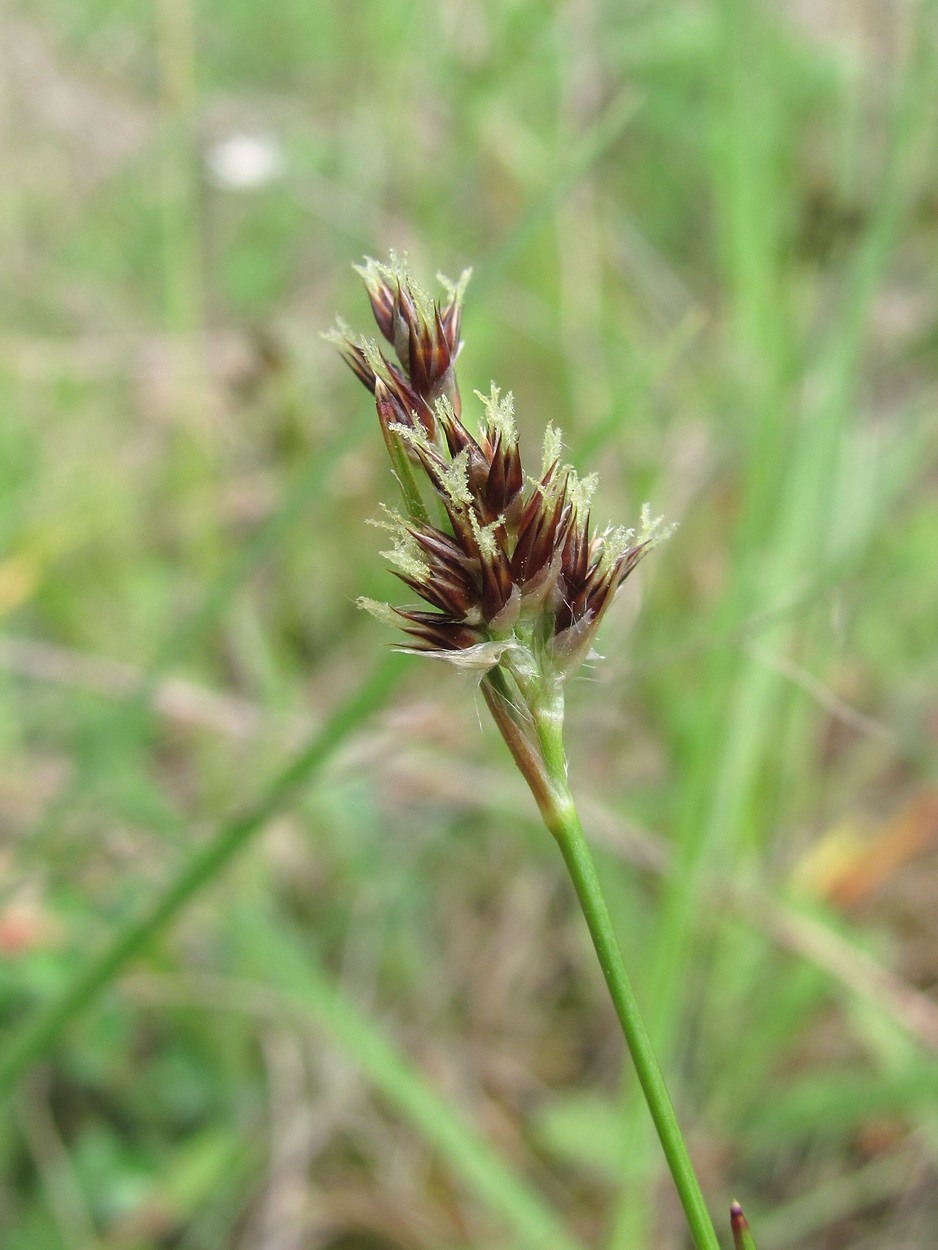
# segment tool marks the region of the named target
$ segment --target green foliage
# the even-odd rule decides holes
[[[568,693],[570,773],[626,950],[718,1228],[739,1196],[762,1250],[864,1243],[916,1247],[936,1239],[936,1020],[921,991],[934,984],[935,472],[934,108],[938,39],[931,5],[880,6],[874,32],[861,5],[773,6],[753,0],[674,4],[342,5],[34,0],[3,15],[5,128],[0,205],[0,1054],[0,1243],[15,1250],[215,1250],[272,1244],[294,1218],[303,1244],[438,1247],[586,1244],[649,1250],[674,1228],[657,1151],[555,852],[494,733],[480,732],[471,687],[450,671],[381,662],[385,633],[353,606],[358,595],[399,602],[367,520],[393,491],[373,410],[318,334],[360,297],[351,261],[403,249],[421,280],[474,266],[459,370],[464,391],[511,388],[524,442],[554,421],[579,472],[600,474],[595,516],[634,516],[645,498],[681,528],[627,585],[598,638],[606,661]],[[220,147],[240,134],[275,156],[270,180],[251,189],[220,176]]]

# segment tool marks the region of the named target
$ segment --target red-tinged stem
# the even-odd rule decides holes
[[[755,1245],[748,1222],[739,1203],[735,1200],[730,1207],[731,1226],[735,1250],[756,1250]]]

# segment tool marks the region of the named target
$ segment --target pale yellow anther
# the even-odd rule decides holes
[[[600,567],[603,572],[608,571],[622,555],[628,551],[635,536],[635,529],[619,526],[605,530],[599,537],[601,542]]]
[[[641,516],[641,528],[638,538],[638,542],[647,544],[651,547],[657,546],[671,537],[678,526],[677,521],[663,527],[664,516],[660,515],[652,519],[650,504],[646,502],[642,505]]]
[[[492,559],[498,554],[499,549],[495,534],[498,529],[505,524],[504,516],[500,516],[494,521],[482,527],[474,510],[470,510],[469,516],[474,536],[479,547],[480,553],[485,557]]]
[[[463,270],[458,280],[454,283],[442,273],[436,273],[437,281],[443,286],[447,293],[449,303],[458,306],[462,304],[465,291],[472,274],[472,269],[468,268]]]
[[[421,320],[429,324],[434,322],[434,305],[432,297],[415,281],[408,265],[406,253],[399,254],[391,250],[388,262],[382,262],[370,257],[365,257],[365,264],[352,266],[362,278],[368,291],[376,294],[383,286],[395,291],[399,283],[403,293],[411,299]]]
[[[514,419],[513,396],[509,390],[502,398],[500,390],[493,382],[488,396],[478,390],[474,392],[485,407],[487,421],[491,428],[500,435],[504,444],[512,449],[517,445],[518,437]]]
[[[365,611],[382,623],[397,627],[401,626],[401,619],[395,610],[389,604],[361,596],[356,599],[356,606]]]
[[[406,529],[388,525],[384,527],[392,533],[393,549],[380,553],[399,569],[406,576],[417,582],[426,582],[430,577],[430,568],[422,557],[422,550]]]
[[[552,465],[559,459],[562,449],[562,431],[558,428],[549,423],[545,431],[543,443],[541,476],[545,475]]]
[[[390,431],[399,435],[402,439],[416,450],[420,450],[429,453],[433,450],[433,446],[421,422],[417,418],[417,413],[411,414],[415,419],[412,427],[401,423],[391,423],[389,427]]]
[[[352,332],[347,322],[342,318],[337,316],[334,326],[328,330],[321,332],[320,337],[325,341],[333,344],[345,349],[350,343],[354,343]]]
[[[464,449],[455,456],[449,466],[441,475],[441,485],[452,502],[458,505],[469,506],[472,502],[472,494],[468,482],[469,460],[468,451]]]
[[[582,478],[571,468],[569,472],[567,484],[567,495],[577,513],[586,512],[589,508],[598,485],[598,476],[594,473]]]
[[[390,377],[387,367],[376,339],[360,336],[357,345],[363,353],[368,364],[375,376],[387,382]]]

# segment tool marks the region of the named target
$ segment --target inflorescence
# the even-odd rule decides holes
[[[381,619],[400,625],[413,641],[409,648],[484,673],[499,665],[508,670],[524,690],[532,680],[565,681],[587,658],[597,629],[616,592],[641,559],[664,535],[645,507],[640,532],[618,527],[590,533],[590,502],[597,481],[560,462],[561,434],[548,425],[539,475],[526,478],[522,468],[511,397],[493,385],[488,397],[476,392],[484,410],[477,438],[463,425],[456,373],[463,296],[470,270],[455,285],[440,277],[447,298],[439,303],[417,285],[403,260],[392,253],[389,264],[369,259],[358,269],[368,291],[375,320],[395,359],[370,338],[354,339],[343,322],[331,334],[351,368],[374,395],[378,416],[404,502],[404,513],[387,509],[378,524],[390,531],[392,546],[386,554],[400,579],[431,608],[396,608],[362,598],[359,604]]]

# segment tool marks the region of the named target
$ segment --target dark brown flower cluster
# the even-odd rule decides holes
[[[619,528],[590,534],[590,499],[596,482],[560,462],[560,432],[548,427],[539,475],[527,479],[522,468],[510,394],[502,397],[497,388],[481,398],[483,413],[477,438],[463,425],[454,365],[458,353],[462,295],[468,275],[448,286],[448,301],[437,304],[415,284],[404,264],[392,255],[390,265],[370,261],[361,269],[377,323],[397,359],[393,360],[372,341],[352,339],[344,325],[333,335],[354,372],[374,394],[380,423],[403,494],[406,514],[387,512],[381,524],[391,532],[393,548],[387,553],[402,580],[430,609],[395,609],[366,600],[362,604],[376,615],[402,625],[417,649],[464,667],[488,671],[501,664],[524,692],[543,680],[565,680],[587,657],[598,625],[622,583],[657,539],[646,512],[642,534]]]
[[[455,374],[455,361],[460,345],[462,298],[471,271],[465,271],[457,284],[446,283],[450,299],[441,306],[411,280],[405,264],[393,252],[388,266],[370,259],[362,266],[355,266],[365,283],[377,325],[399,361],[395,363],[370,340],[353,340],[342,322],[333,337],[353,371],[373,394],[380,379],[387,389],[388,416],[409,425],[415,413],[431,438],[436,436],[435,407],[440,398],[448,400],[457,418],[462,410]]]

